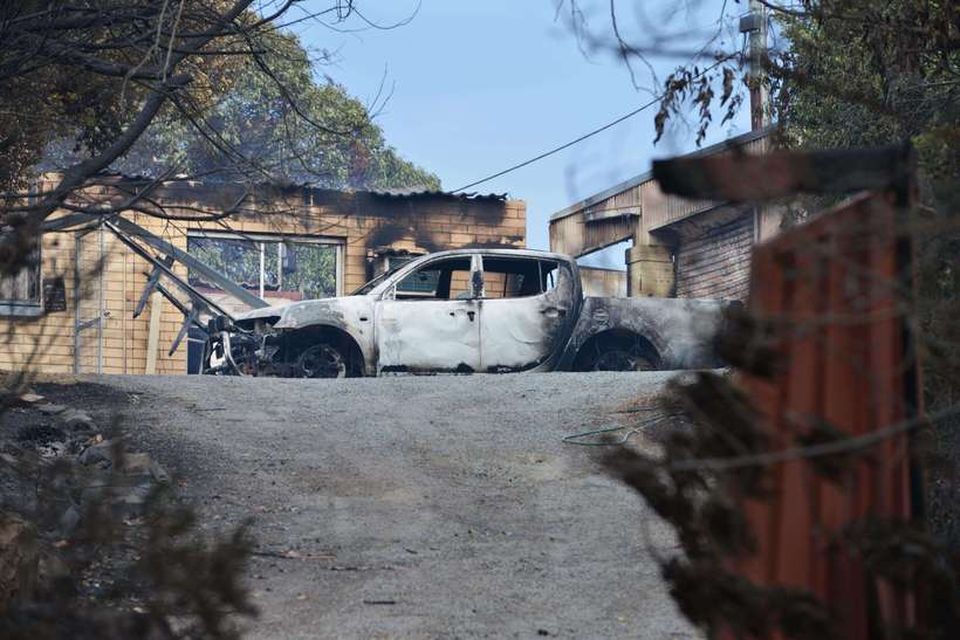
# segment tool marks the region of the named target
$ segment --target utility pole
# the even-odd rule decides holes
[[[749,12],[740,18],[739,32],[749,34],[749,47],[748,58],[749,62],[748,77],[750,93],[751,125],[753,131],[765,128],[769,123],[769,113],[768,104],[769,92],[764,65],[767,54],[767,21],[766,8],[760,0],[749,0]]]

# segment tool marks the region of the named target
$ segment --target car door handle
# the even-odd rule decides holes
[[[476,312],[472,310],[470,310],[465,312],[471,322],[473,322],[475,317]],[[456,317],[456,312],[452,311],[448,313],[452,317]]]
[[[549,307],[541,310],[541,314],[553,318],[560,317],[564,317],[566,313],[565,309],[554,307]]]

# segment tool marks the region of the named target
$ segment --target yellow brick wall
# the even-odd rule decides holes
[[[42,277],[64,276],[67,293],[67,311],[53,313],[41,318],[0,318],[0,333],[3,337],[0,347],[0,368],[18,370],[28,365],[32,368],[52,372],[72,372],[74,307],[73,301],[74,281],[74,233],[51,233],[43,236],[41,252],[43,262]]]
[[[264,213],[226,219],[229,229],[241,233],[291,234],[336,239],[342,244],[342,295],[359,287],[367,280],[368,258],[373,251],[387,247],[421,252],[477,245],[525,246],[526,213],[523,201],[505,201],[502,215],[477,214],[472,203],[453,201],[408,207],[401,225],[385,214],[367,215],[362,211],[345,213],[333,207],[299,203],[282,216]],[[15,370],[24,368],[51,373],[73,372],[76,354],[75,299],[76,231],[45,233],[42,242],[42,278],[63,275],[66,286],[67,310],[32,318],[0,317],[0,369]],[[146,368],[150,302],[137,320],[131,314],[145,286],[151,265],[128,249],[108,231],[104,229],[102,277],[105,316],[103,320],[103,372],[113,374],[143,374]],[[166,355],[183,322],[182,315],[167,300],[162,301],[157,359],[157,374],[186,373],[186,340],[172,356]],[[226,231],[223,225],[212,222],[164,220],[141,213],[128,213],[123,216],[185,251],[188,230]],[[82,281],[97,283],[95,251],[85,250],[80,263]],[[80,349],[82,372],[96,371],[96,348]],[[96,291],[85,291],[80,309],[92,312],[97,308]],[[377,235],[389,226],[408,229],[402,233],[393,232],[387,244],[376,243]],[[97,231],[91,231],[84,246],[95,249]],[[186,279],[186,267],[176,262],[174,271]],[[185,204],[207,208],[199,201]],[[89,330],[81,335],[95,336],[95,330]]]

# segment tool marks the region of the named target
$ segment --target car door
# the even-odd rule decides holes
[[[383,296],[376,306],[376,336],[379,372],[470,372],[480,370],[480,340],[479,301],[471,296],[472,273],[479,273],[479,260],[475,254],[437,259],[421,265],[411,273],[404,275]]]
[[[562,262],[534,257],[520,257],[497,255],[484,255],[482,260],[484,293],[482,304],[480,332],[481,358],[481,370],[491,372],[504,372],[529,370],[545,364],[555,355],[567,336],[572,312],[573,291],[568,267]]]

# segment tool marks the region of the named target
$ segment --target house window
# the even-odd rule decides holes
[[[13,316],[34,316],[41,315],[43,311],[41,292],[40,250],[38,241],[36,248],[27,259],[27,264],[14,274],[0,276],[0,315]]]
[[[189,232],[187,249],[190,254],[272,305],[283,305],[302,300],[336,296],[341,289],[342,267],[342,244],[334,239],[293,236],[281,236],[203,232]],[[206,282],[200,274],[190,272],[188,279],[190,284],[209,296],[228,311],[246,311],[247,307],[213,283]]]

